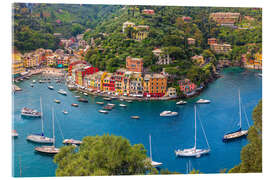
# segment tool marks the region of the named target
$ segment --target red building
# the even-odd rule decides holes
[[[149,15],[155,14],[154,10],[150,9],[145,9],[141,12],[143,12],[143,14],[151,14]]]
[[[185,80],[180,80],[178,81],[180,89],[180,91],[184,92],[185,93],[189,93],[196,89],[197,88],[196,84],[192,83],[189,79],[183,79]]]
[[[86,75],[92,74],[99,71],[99,69],[95,67],[90,66],[86,66],[88,67],[85,67],[82,73],[83,76]]]
[[[182,19],[184,22],[189,22],[193,19],[192,18],[187,16],[183,16]]]

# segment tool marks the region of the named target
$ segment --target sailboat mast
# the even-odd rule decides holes
[[[240,121],[239,126],[240,124],[240,130],[241,128],[242,121],[241,123],[242,120],[241,111],[241,103],[240,92],[240,88],[239,91],[239,113]]]
[[[52,107],[52,116],[53,130],[53,146],[55,146],[55,133],[54,130],[55,132],[54,125],[54,109]]]
[[[150,159],[152,162],[152,156],[151,143],[151,133],[149,136],[150,151]]]
[[[196,151],[196,105],[194,105],[195,115],[195,143],[194,148]]]
[[[44,135],[44,130],[43,117],[43,113],[42,104],[42,100],[40,96],[40,103],[41,115],[41,119],[42,131],[42,135]]]

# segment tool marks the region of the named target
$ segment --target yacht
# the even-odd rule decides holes
[[[160,116],[177,116],[178,114],[178,112],[166,111],[162,111],[164,112],[160,113]]]
[[[183,105],[187,103],[186,101],[181,100],[177,102],[176,105]]]
[[[58,93],[66,96],[67,94],[67,92],[62,89],[61,88],[58,92]]]
[[[41,112],[36,111],[38,110],[27,108],[28,107],[24,107],[23,109],[22,107],[21,114],[22,116],[27,117],[41,117]]]
[[[209,100],[203,99],[199,99],[199,100],[195,102],[198,104],[206,104],[212,102]]]
[[[194,113],[195,119],[194,117],[195,121],[195,130],[194,134],[195,132],[194,139],[194,147],[187,149],[180,150],[182,149],[175,150],[175,152],[176,156],[191,157],[196,157],[198,158],[202,156],[200,155],[207,154],[210,152],[210,147],[208,143],[208,142],[204,129],[202,125],[202,123],[200,123],[202,127],[203,132],[208,148],[206,149],[198,149],[197,146],[197,141],[196,143],[197,138],[197,134],[196,117],[196,106],[194,106],[194,110],[195,114]]]

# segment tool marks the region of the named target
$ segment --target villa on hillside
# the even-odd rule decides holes
[[[186,79],[182,79],[184,80],[179,80],[178,83],[180,88],[180,92],[181,91],[185,94],[191,93],[192,91],[196,90],[197,86],[197,85],[192,82],[190,81],[192,80]]]

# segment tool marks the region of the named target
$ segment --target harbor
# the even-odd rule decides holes
[[[26,141],[28,134],[41,132],[41,119],[29,119],[21,116],[21,109],[24,107],[32,108],[40,111],[40,96],[42,99],[42,107],[44,126],[44,134],[49,137],[53,137],[52,120],[52,107],[54,108],[55,116],[55,135],[56,139],[55,146],[58,148],[64,146],[63,142],[66,138],[80,141],[86,136],[102,135],[107,133],[125,137],[130,140],[131,144],[135,144],[142,143],[147,150],[149,156],[150,144],[152,148],[151,155],[156,162],[162,162],[162,168],[182,173],[186,173],[186,164],[189,162],[191,167],[204,173],[217,173],[224,168],[229,169],[240,163],[240,151],[248,142],[244,137],[233,142],[225,143],[222,140],[223,136],[231,130],[236,129],[234,125],[239,118],[238,109],[238,90],[241,89],[241,102],[245,109],[250,124],[253,124],[251,117],[252,111],[255,106],[262,97],[262,78],[257,75],[262,71],[245,70],[238,68],[229,68],[221,72],[222,77],[210,84],[199,96],[189,99],[183,105],[175,105],[180,99],[159,101],[139,101],[140,98],[126,97],[113,98],[108,95],[94,95],[87,91],[75,89],[70,91],[64,83],[57,83],[54,80],[49,83],[37,83],[32,87],[29,85],[35,80],[43,79],[45,75],[37,75],[14,84],[24,90],[16,92],[14,95],[13,124],[14,128],[19,135],[16,139],[14,137],[13,170],[14,176],[19,177],[21,168],[22,176],[29,177],[38,177],[55,176],[56,165],[53,162],[53,157],[42,155],[35,152],[35,148],[42,145]],[[211,150],[209,153],[199,158],[185,157],[176,157],[174,151],[178,149],[192,148],[194,144],[194,104],[197,108],[198,120],[202,122]],[[202,130],[198,124],[197,131],[197,143],[198,149],[206,149],[207,147]],[[167,111],[177,112],[178,116],[166,117],[160,117],[160,112]],[[105,106],[112,106],[114,103],[114,107],[105,114],[98,112]],[[209,100],[212,102],[205,104],[197,104],[196,103],[199,99]],[[242,128],[247,130],[248,126],[247,123],[243,121]],[[62,90],[66,92],[65,96],[56,91]],[[102,98],[105,97],[111,98],[110,102]],[[48,89],[49,85],[54,87],[53,90]],[[149,134],[153,142],[149,143]],[[54,102],[55,99],[59,100],[59,104]],[[78,107],[70,106],[77,103]],[[132,103],[128,103],[127,100],[132,100]],[[133,115],[140,118],[131,118]],[[66,114],[62,111],[69,112]]]

